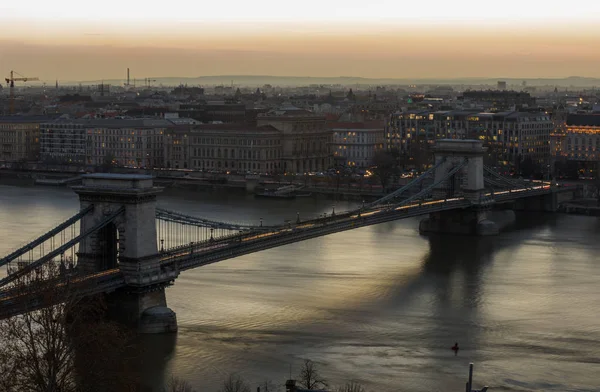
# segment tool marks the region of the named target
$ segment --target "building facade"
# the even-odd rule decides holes
[[[392,114],[386,126],[385,137],[387,149],[396,149],[404,154],[410,155],[415,152],[416,147],[433,144],[436,139],[475,139],[482,140],[489,148],[489,153],[493,162],[498,161],[506,165],[518,164],[521,160],[529,158],[536,164],[548,164],[550,156],[550,136],[554,130],[554,123],[547,114],[540,112],[535,113],[514,111],[494,113],[482,113],[472,110],[462,110],[458,111],[411,111]]]
[[[332,131],[327,128],[325,116],[316,115],[309,111],[290,106],[286,106],[257,116],[257,126],[271,126],[282,133],[282,145],[281,170],[288,173],[303,173],[324,171],[332,166],[332,156],[330,149],[332,138]]]
[[[67,119],[59,119],[54,121],[44,123],[40,125],[40,159],[47,162],[60,163],[85,164],[87,161],[87,152],[86,145],[87,141],[85,124],[80,121],[76,121]]]
[[[167,128],[174,126],[172,122],[161,119],[101,119],[75,120],[62,119],[42,124],[41,129],[40,146],[42,160],[91,165],[98,165],[111,164],[121,166],[140,167],[147,168],[164,166],[163,136]]]
[[[567,116],[565,130],[557,140],[554,150],[559,156],[570,160],[584,162],[600,162],[600,114],[571,114]]]
[[[271,173],[282,172],[282,132],[271,126],[254,127],[234,124],[203,124],[187,128],[178,128],[169,130],[165,138],[165,155],[166,167],[180,169],[191,169],[223,172],[227,171],[236,172]]]
[[[165,167],[164,152],[164,135],[168,129],[174,126],[171,121],[160,119],[108,119],[106,120],[93,120],[84,124],[86,132],[86,163],[95,166],[111,163],[115,165],[139,168]]]
[[[383,122],[338,122],[329,124],[332,131],[332,148],[334,159],[339,164],[349,167],[367,168],[373,164],[373,159],[376,153],[384,149],[385,142]]]
[[[40,125],[50,120],[50,118],[43,116],[7,116],[5,117],[0,117],[0,161],[7,162],[39,161],[40,157]]]

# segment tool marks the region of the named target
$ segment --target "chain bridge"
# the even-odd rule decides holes
[[[0,282],[0,318],[5,318],[56,304],[70,299],[101,294],[106,296],[109,315],[146,333],[168,332],[177,330],[176,314],[167,307],[165,290],[183,271],[243,255],[338,232],[410,217],[425,216],[420,225],[421,232],[458,233],[473,235],[494,235],[499,228],[487,217],[492,208],[502,205],[508,208],[554,211],[562,200],[573,197],[577,189],[553,186],[550,182],[529,182],[503,177],[483,164],[484,149],[478,140],[439,140],[434,147],[435,160],[430,169],[406,185],[380,199],[349,211],[332,211],[329,215],[308,219],[297,215],[280,225],[263,225],[262,221],[251,224],[221,222],[158,208],[155,203],[162,188],[154,186],[152,177],[140,175],[96,174],[84,175],[83,185],[72,188],[80,197],[80,210],[74,216],[0,260],[0,266],[7,266],[7,274]],[[50,264],[57,266],[58,274],[39,279],[43,267]]]

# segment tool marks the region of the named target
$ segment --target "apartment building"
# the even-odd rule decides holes
[[[42,124],[41,128],[40,145],[42,159],[66,163],[73,163],[93,165],[112,164],[121,166],[142,167],[162,167],[164,163],[163,135],[168,128],[175,126],[172,122],[162,119],[92,119],[78,120],[61,119]]]
[[[495,155],[492,159],[502,161],[506,164],[517,164],[521,159],[531,158],[536,164],[547,164],[550,154],[550,135],[554,129],[554,125],[548,114],[512,111],[495,113],[483,113],[472,110],[461,110],[457,111],[412,111],[392,114],[386,126],[385,136],[387,149],[397,149],[402,153],[410,155],[413,151],[416,143],[430,145],[437,139],[443,138],[456,139],[482,139]]]
[[[86,135],[86,128],[84,122],[61,118],[53,121],[42,123],[40,126],[40,160],[55,163],[87,164]]]
[[[37,161],[40,157],[40,125],[52,119],[51,117],[43,116],[26,116],[15,115],[0,117],[0,161],[7,162],[30,161]]]
[[[340,122],[330,123],[329,126],[332,131],[332,149],[335,162],[341,165],[351,167],[366,168],[372,165],[373,158],[377,152],[383,150],[385,145],[384,130],[384,125],[382,121],[374,121],[370,122]]]

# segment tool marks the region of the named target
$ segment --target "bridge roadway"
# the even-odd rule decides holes
[[[160,258],[161,268],[171,268],[174,264],[182,271],[272,248],[330,234],[391,221],[438,212],[466,208],[473,206],[472,202],[462,197],[443,200],[431,200],[401,205],[388,205],[361,212],[356,211],[346,212],[331,216],[264,230],[256,230],[191,245],[186,245],[170,249],[149,258]],[[125,277],[119,269],[113,269],[94,274],[59,278],[46,282],[42,287],[25,290],[13,287],[0,291],[0,319],[38,309],[64,301],[70,298],[113,291],[126,285]],[[485,194],[490,203],[504,202],[522,198],[547,194],[552,192],[550,185],[544,184],[532,187]]]
[[[363,212],[348,212],[333,216],[302,222],[295,225],[262,232],[247,232],[202,244],[184,246],[168,250],[162,254],[161,259],[162,266],[169,267],[173,264],[177,264],[179,270],[182,271],[202,266],[256,252],[330,234],[372,225],[437,212],[467,208],[473,205],[470,201],[461,197],[443,200],[433,200],[397,206],[389,205]],[[484,194],[489,203],[512,201],[521,198],[547,194],[551,192],[550,185],[544,184],[527,188]]]

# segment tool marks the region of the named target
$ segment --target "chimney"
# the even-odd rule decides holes
[[[128,67],[127,69],[127,85],[129,88],[130,80],[130,71]]]

